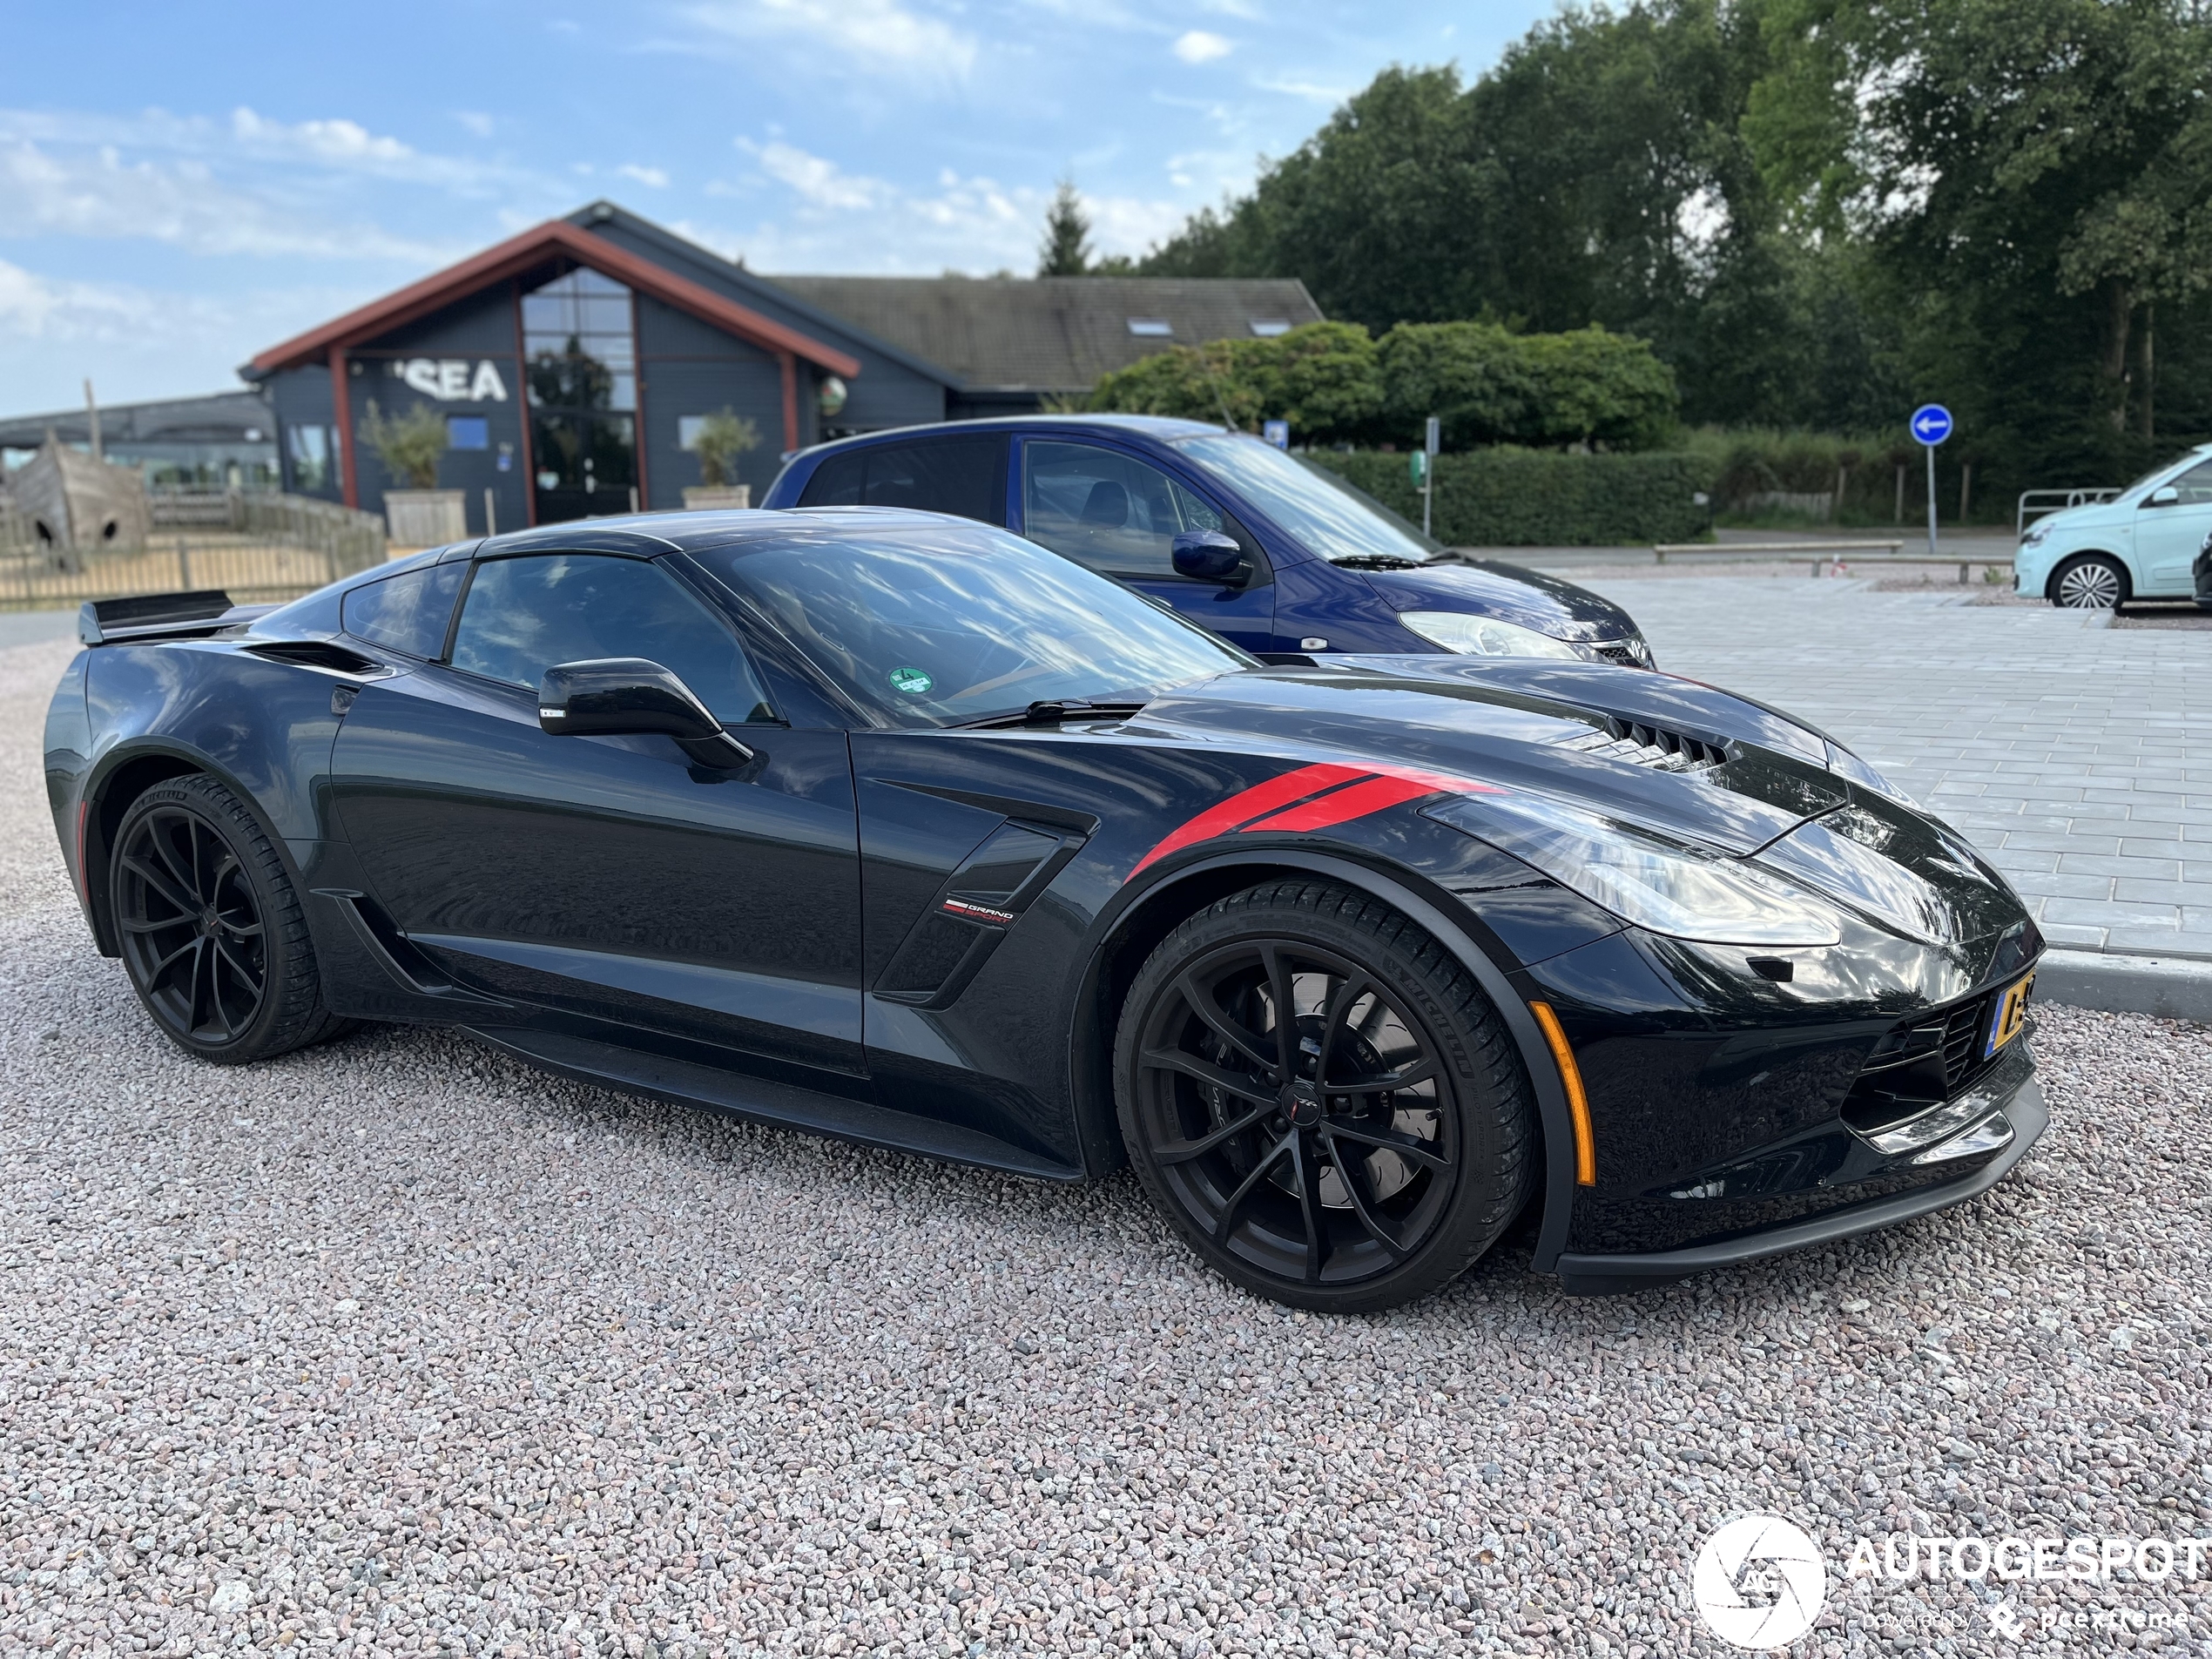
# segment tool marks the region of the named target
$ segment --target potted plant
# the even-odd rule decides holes
[[[737,466],[740,456],[759,446],[761,440],[757,423],[726,408],[701,418],[691,445],[699,461],[702,484],[684,488],[684,500],[686,509],[750,508],[750,486],[736,482]]]
[[[439,462],[448,445],[445,419],[430,404],[418,403],[397,418],[387,417],[372,399],[361,432],[390,477],[403,486],[385,490],[386,514],[392,546],[402,550],[433,546],[463,539],[466,536],[465,491],[437,489]]]

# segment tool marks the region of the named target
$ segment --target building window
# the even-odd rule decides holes
[[[286,427],[287,454],[290,463],[291,488],[298,492],[320,492],[338,489],[341,480],[336,462],[337,448],[331,428],[318,425]]]
[[[1132,336],[1168,338],[1172,337],[1174,331],[1170,321],[1163,319],[1131,317],[1127,320],[1128,331]]]
[[[446,422],[448,448],[455,450],[487,450],[489,447],[488,419],[479,416],[448,416]]]
[[[1249,320],[1250,331],[1255,336],[1264,338],[1278,337],[1289,333],[1292,326],[1287,320],[1271,318],[1253,318]]]
[[[631,292],[624,286],[592,271],[580,268],[522,297],[529,401],[535,407],[575,410],[635,411],[637,379]]]

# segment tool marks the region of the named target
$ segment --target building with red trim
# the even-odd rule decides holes
[[[787,452],[837,434],[1034,408],[1149,352],[1231,334],[1271,334],[1320,316],[1297,281],[1051,279],[768,278],[603,201],[536,227],[260,354],[239,372],[271,397],[285,489],[381,512],[388,480],[365,428],[428,404],[446,421],[438,484],[464,492],[469,534],[615,512],[682,507],[684,489],[703,482],[691,441],[702,419],[725,410],[751,421],[762,442],[738,466],[757,500]]]

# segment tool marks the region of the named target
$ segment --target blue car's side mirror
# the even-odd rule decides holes
[[[1190,530],[1175,535],[1171,545],[1172,565],[1179,575],[1208,581],[1226,582],[1236,578],[1244,565],[1244,555],[1237,540],[1219,530]]]

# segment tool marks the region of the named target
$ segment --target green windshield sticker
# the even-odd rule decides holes
[[[888,675],[889,683],[898,691],[912,696],[919,696],[929,692],[934,685],[932,676],[923,670],[909,666],[901,666],[891,670]]]

